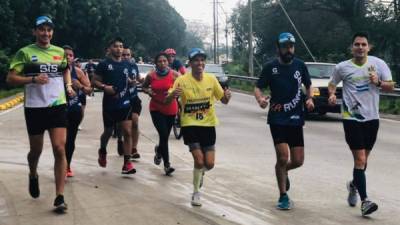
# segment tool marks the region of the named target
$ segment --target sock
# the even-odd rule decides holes
[[[203,169],[200,169],[194,168],[193,173],[193,178],[194,192],[199,192],[200,186],[201,178],[203,174]]]
[[[356,187],[360,196],[361,200],[363,201],[367,198],[366,187],[366,180],[365,173],[364,169],[358,169],[354,168],[353,173],[353,183]]]
[[[129,155],[124,155],[124,163],[126,163],[130,161],[131,156]]]

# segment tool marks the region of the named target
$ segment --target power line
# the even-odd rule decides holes
[[[295,25],[290,17],[287,12],[280,0],[277,0],[277,1],[284,13],[294,29],[297,34],[300,38],[300,39],[308,52],[312,58],[315,63],[316,61],[316,59],[315,58],[308,47],[302,36],[298,30],[297,29]]]

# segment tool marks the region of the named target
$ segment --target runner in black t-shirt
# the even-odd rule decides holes
[[[290,185],[287,173],[290,170],[302,166],[304,159],[304,143],[303,136],[304,114],[302,84],[306,89],[306,106],[308,110],[312,110],[314,106],[312,98],[312,92],[310,76],[304,62],[294,57],[294,47],[295,39],[293,35],[289,33],[282,33],[277,42],[279,57],[269,62],[264,66],[260,77],[255,88],[255,96],[261,108],[266,108],[269,101],[270,104],[268,116],[268,120],[277,155],[277,162],[275,167],[280,196],[277,206],[278,209],[287,210],[291,208],[291,202],[286,192],[289,190]],[[262,89],[269,87],[271,95],[270,97],[263,96]]]

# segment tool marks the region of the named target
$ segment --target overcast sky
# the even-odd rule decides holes
[[[184,18],[187,24],[195,24],[189,22],[199,22],[208,26],[210,30],[209,34],[205,41],[210,43],[212,38],[213,14],[213,0],[168,0],[171,6],[175,8],[178,13]],[[220,40],[224,42],[224,32],[226,17],[225,12],[229,18],[231,14],[234,7],[235,9],[239,2],[247,2],[247,0],[218,0],[220,5],[218,8],[219,12],[219,26],[220,30],[219,34]]]
[[[212,26],[213,22],[213,3],[212,5],[213,0],[168,0],[169,2],[185,20],[197,20],[209,25]],[[220,20],[224,20],[225,17],[221,7],[225,10],[225,11],[229,16],[231,13],[233,8],[240,2],[245,0],[219,0],[220,4],[219,10],[220,12]],[[220,21],[223,22],[225,21]]]

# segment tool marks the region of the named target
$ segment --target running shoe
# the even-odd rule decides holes
[[[195,192],[192,194],[191,205],[194,206],[200,206],[202,205],[200,199],[200,192]]]
[[[164,169],[166,176],[170,176],[175,170],[173,167],[169,166],[170,167],[164,167]]]
[[[347,203],[348,201],[349,206],[354,207],[356,206],[358,199],[357,190],[355,186],[352,181],[348,181],[346,185],[349,193],[348,194]]]
[[[68,205],[66,204],[64,200],[64,196],[63,195],[59,195],[55,198],[54,203],[54,207],[55,207],[54,211],[58,213],[62,213],[66,210],[68,209]]]
[[[378,205],[375,203],[369,200],[366,200],[362,202],[361,206],[361,210],[362,216],[366,216],[374,212],[378,209]]]
[[[99,149],[98,151],[99,159],[98,157],[98,162],[100,167],[104,167],[105,168],[107,164],[107,154],[105,150]]]
[[[138,153],[136,148],[132,148],[132,152],[131,159],[139,159],[140,158],[140,154]]]
[[[122,140],[118,140],[117,149],[119,156],[120,156],[124,155],[123,142]]]
[[[129,162],[124,163],[123,167],[122,168],[122,174],[132,174],[136,173],[136,168],[135,170],[134,165],[133,163],[129,161]]]
[[[292,206],[292,204],[291,200],[290,200],[288,195],[287,194],[280,197],[276,206],[277,209],[282,210],[290,210]]]
[[[32,198],[38,198],[40,196],[39,181],[38,175],[34,176],[29,175],[29,192]]]
[[[68,168],[66,174],[67,177],[73,177],[74,175],[73,170],[72,172],[71,168]]]
[[[155,165],[160,165],[162,160],[162,158],[158,153],[158,145],[156,145],[154,149],[155,151],[154,161]]]

